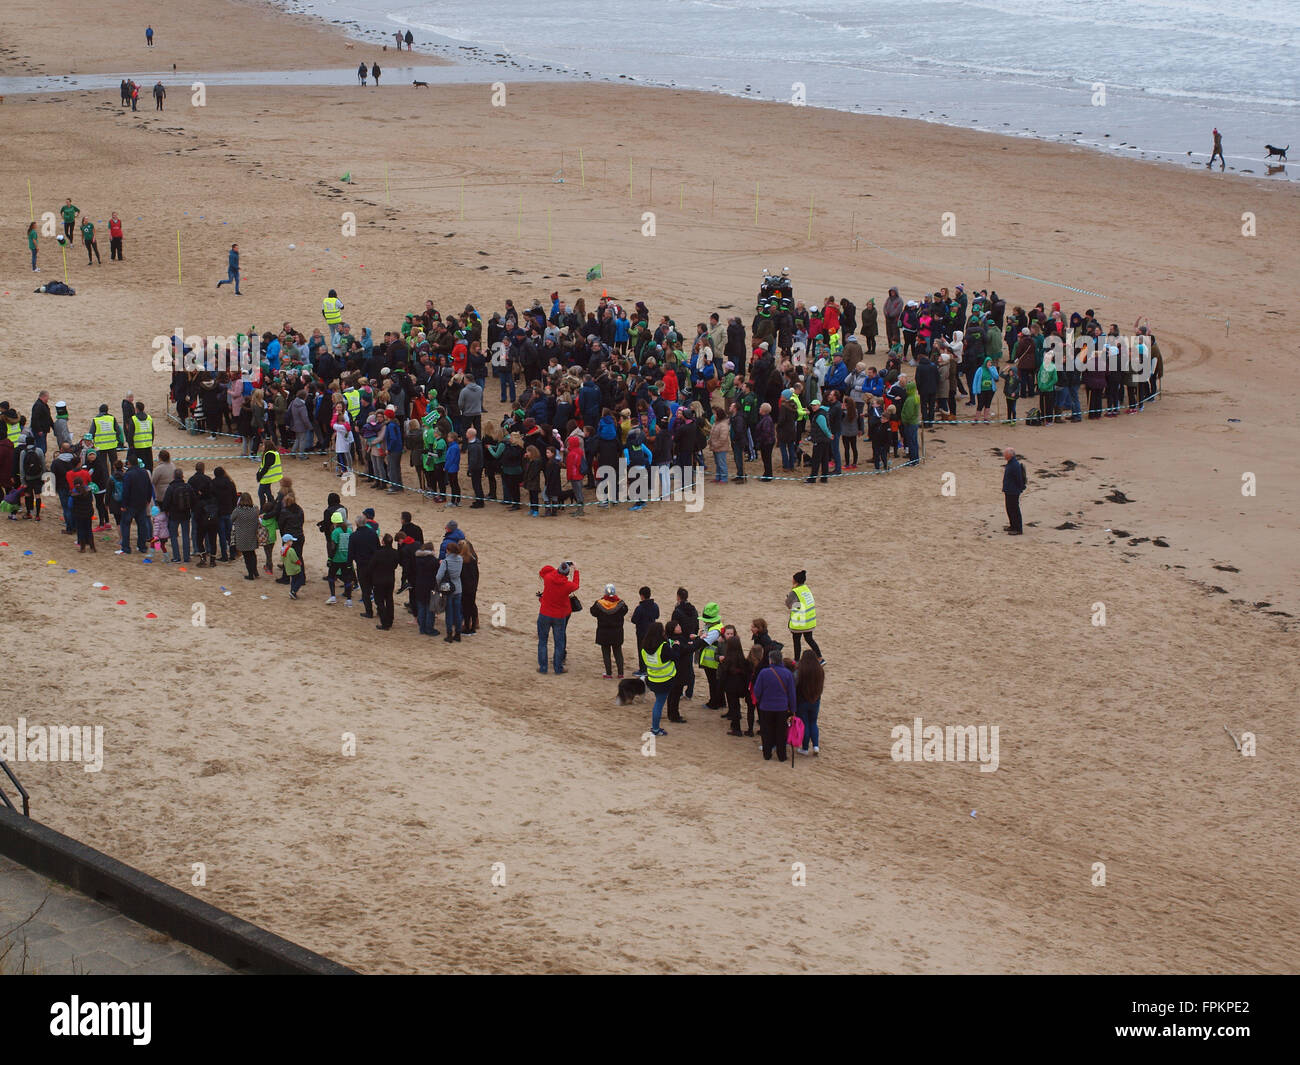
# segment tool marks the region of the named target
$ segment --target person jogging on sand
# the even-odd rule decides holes
[[[242,295],[239,288],[240,276],[239,253],[237,244],[232,244],[228,257],[228,278],[215,284],[218,288],[225,284],[234,283],[236,295]]]

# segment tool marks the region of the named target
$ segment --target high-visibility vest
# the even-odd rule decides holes
[[[282,463],[281,456],[278,450],[272,450],[264,453],[272,457],[271,463],[264,473],[260,473],[258,477],[258,483],[262,485],[269,485],[277,483],[282,479]]]
[[[360,391],[354,388],[345,390],[343,394],[347,404],[347,408],[351,417],[355,418],[360,410],[361,400]]]
[[[646,669],[648,680],[652,683],[668,683],[674,678],[676,671],[675,663],[672,659],[665,660],[662,655],[667,643],[662,644],[652,653],[645,649],[641,650],[641,656]]]
[[[341,321],[341,301],[333,297],[327,297],[323,299],[323,312],[326,322],[331,325],[338,325]]]
[[[118,449],[118,437],[115,420],[110,414],[94,416],[93,446],[98,454]]]
[[[16,445],[21,435],[21,427],[19,421],[15,419],[14,421],[6,423],[6,434],[9,441]]]
[[[792,589],[798,598],[798,604],[790,611],[789,620],[789,630],[794,631],[807,631],[816,627],[816,613],[813,595],[806,585],[800,585]]]
[[[701,667],[708,669],[718,669],[717,645],[715,644],[706,644],[700,654],[699,660]],[[720,621],[717,625],[709,627],[705,633],[719,631],[724,627]]]
[[[147,415],[141,416],[136,414],[133,441],[135,450],[140,450],[152,448],[154,432],[152,417]]]

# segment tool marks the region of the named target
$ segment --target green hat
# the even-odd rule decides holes
[[[720,620],[720,610],[719,605],[715,602],[709,602],[705,606],[701,615],[701,619],[706,625],[711,626],[716,625]]]

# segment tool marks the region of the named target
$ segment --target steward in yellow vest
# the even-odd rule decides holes
[[[817,624],[816,611],[814,597],[806,583],[806,571],[800,571],[793,576],[793,588],[787,596],[786,603],[789,613],[789,628],[792,634],[794,647],[794,657],[797,664],[800,653],[801,639],[806,640],[810,649],[816,654],[821,662],[825,661],[812,634]]]

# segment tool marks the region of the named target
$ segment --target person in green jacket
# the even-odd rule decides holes
[[[992,403],[996,393],[997,383],[1000,376],[991,356],[985,358],[982,366],[977,369],[972,381],[971,392],[976,397],[977,407],[974,418],[976,422],[992,420]]]
[[[95,226],[87,217],[81,224],[81,232],[88,257],[88,265],[92,265],[94,261],[98,261],[102,266],[102,262],[95,237]]]
[[[31,222],[27,232],[27,236],[31,258],[31,267],[33,272],[40,272],[37,265],[38,247],[38,231],[36,222]]]
[[[79,208],[73,205],[70,198],[65,201],[65,205],[60,208],[64,231],[65,238],[70,244],[73,240],[73,231],[77,215],[81,213]]]
[[[1057,370],[1053,359],[1045,359],[1038,373],[1037,382],[1039,393],[1040,412],[1042,417],[1043,424],[1051,424],[1056,420]]]
[[[436,426],[436,422],[431,425],[426,425],[423,435],[424,450],[422,458],[428,490],[432,492],[435,502],[442,503],[446,479],[445,470],[445,459],[447,444],[442,429]]]
[[[919,395],[915,382],[908,380],[905,387],[905,398],[899,416],[901,429],[908,452],[908,462],[913,464],[918,463],[920,458],[919,443],[919,427],[921,419]]]

